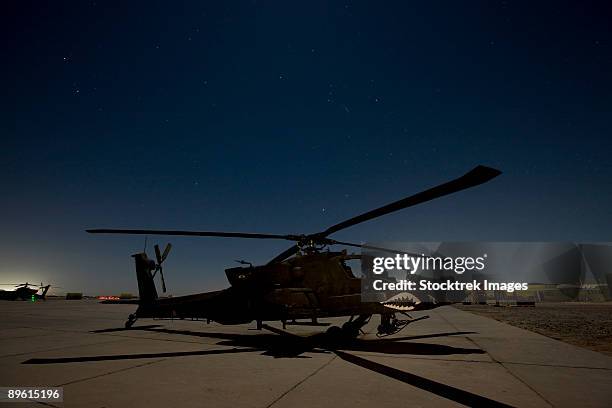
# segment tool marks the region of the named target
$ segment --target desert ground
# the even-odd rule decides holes
[[[54,386],[64,388],[64,400],[43,405],[61,407],[268,407],[427,407],[431,406],[608,407],[612,405],[612,357],[560,341],[492,319],[447,306],[427,312],[431,318],[414,323],[396,335],[380,339],[375,336],[377,321],[373,320],[365,327],[366,335],[354,341],[336,343],[324,335],[325,327],[287,326],[288,335],[278,331],[280,324],[270,323],[272,330],[254,330],[255,324],[233,326],[176,320],[141,320],[130,330],[123,330],[124,320],[136,305],[104,305],[92,300],[73,301],[49,300],[45,302],[0,302],[0,386]],[[43,406],[39,403],[2,403],[7,407]],[[331,324],[343,323],[341,319],[330,319]]]
[[[537,303],[535,307],[497,307],[481,305],[458,305],[457,308],[491,318],[562,341],[612,356],[612,302],[602,303],[570,302],[560,302],[558,303]]]

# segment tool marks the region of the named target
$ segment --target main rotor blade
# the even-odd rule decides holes
[[[499,170],[485,166],[480,165],[458,178],[408,197],[389,204],[334,225],[323,231],[317,234],[312,234],[324,239],[331,234],[349,227],[384,215],[450,194],[485,183],[501,174]],[[298,252],[299,248],[296,245],[289,248],[268,262],[270,264],[281,261]],[[357,246],[357,244],[349,245],[350,246]],[[380,248],[371,248],[374,249],[382,249]]]
[[[294,245],[289,248],[278,255],[268,262],[268,264],[272,264],[280,262],[293,255],[299,251],[299,249],[298,245]]]
[[[265,234],[259,233],[226,232],[212,231],[197,231],[175,230],[152,230],[130,229],[87,229],[86,232],[94,234],[122,234],[145,235],[164,235],[187,236],[219,237],[240,238],[263,239],[281,239],[293,241],[297,241],[301,238],[296,235]]]
[[[331,240],[331,243],[334,244],[347,246],[373,250],[392,253],[397,254],[406,254],[412,256],[419,256],[419,254],[398,250],[387,248],[363,244],[357,244],[343,241]]]
[[[376,209],[367,212],[332,226],[323,231],[319,235],[324,237],[354,225],[388,214],[402,209],[420,204],[447,195],[479,185],[491,180],[501,174],[501,170],[479,165],[464,175],[448,182],[418,193]]]

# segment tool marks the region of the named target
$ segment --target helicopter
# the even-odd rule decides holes
[[[51,285],[43,286],[42,281],[37,289],[31,288],[30,289],[30,285],[36,287],[28,282],[18,284],[3,284],[2,286],[14,285],[15,290],[0,290],[0,300],[15,300],[19,299],[24,300],[46,300],[46,295]],[[41,294],[37,293],[42,290]]]
[[[187,319],[211,321],[226,325],[245,324],[256,321],[257,329],[262,329],[267,321],[281,321],[284,329],[286,324],[329,325],[317,322],[319,318],[350,317],[341,327],[331,326],[326,331],[331,335],[343,338],[356,338],[373,315],[380,315],[380,323],[377,328],[377,336],[387,336],[397,333],[409,324],[428,317],[413,318],[406,312],[432,309],[450,303],[437,301],[431,298],[423,299],[406,292],[382,302],[361,302],[361,278],[354,275],[346,261],[362,258],[360,254],[349,254],[346,249],[333,252],[329,247],[340,246],[367,249],[367,245],[335,240],[328,237],[337,232],[367,221],[485,183],[500,175],[501,171],[490,167],[479,165],[460,177],[335,224],[322,231],[309,234],[272,234],[235,232],[135,229],[86,229],[91,234],[121,234],[264,239],[287,240],[295,243],[265,264],[257,266],[245,261],[237,261],[242,265],[224,270],[231,287],[221,290],[175,297],[159,298],[154,281],[155,275],[160,274],[162,291],[167,292],[162,266],[172,247],[169,243],[163,251],[155,244],[155,260],[149,259],[145,251],[133,255],[139,291],[138,309],[125,321],[125,328],[129,329],[140,318],[169,319]],[[384,248],[374,249],[395,252]]]

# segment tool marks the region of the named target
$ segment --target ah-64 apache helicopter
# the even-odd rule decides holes
[[[379,336],[395,334],[409,323],[425,318],[411,319],[406,311],[427,310],[447,303],[422,300],[411,294],[406,293],[383,302],[361,302],[361,279],[354,276],[346,261],[352,259],[359,259],[361,255],[349,254],[345,251],[329,251],[328,247],[334,245],[364,248],[365,245],[339,241],[329,238],[331,234],[372,219],[409,207],[482,184],[501,174],[499,170],[483,166],[478,166],[461,177],[346,220],[314,234],[290,235],[232,232],[125,229],[90,229],[86,232],[96,233],[246,238],[253,239],[278,239],[292,241],[296,243],[264,265],[256,266],[240,260],[245,266],[226,269],[225,273],[231,286],[223,290],[169,298],[159,298],[153,278],[159,272],[164,293],[166,289],[162,266],[172,246],[168,244],[163,252],[155,245],[156,261],[150,260],[144,252],[134,254],[139,291],[139,300],[136,312],[130,315],[125,325],[128,329],[139,318],[180,318],[203,319],[224,324],[245,324],[255,320],[260,330],[264,321],[294,322],[298,319],[311,319],[313,324],[317,324],[317,318],[341,317],[346,316],[351,318],[341,327],[332,326],[327,330],[330,334],[350,338],[358,336],[362,327],[376,314],[382,317],[377,331]],[[397,318],[396,313],[405,314],[409,319]]]
[[[17,300],[17,299],[34,301],[39,300],[46,300],[46,295],[51,285],[43,286],[43,283],[41,282],[39,287],[35,289],[36,286],[27,282],[20,284],[2,284],[2,286],[7,286],[11,285],[15,287],[15,290],[0,290],[0,300]],[[37,293],[41,290],[41,294]]]

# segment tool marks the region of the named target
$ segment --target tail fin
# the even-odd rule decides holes
[[[139,304],[154,303],[158,298],[158,296],[151,271],[155,269],[155,262],[148,259],[146,253],[140,253],[132,255],[136,261],[135,262],[139,293]]]
[[[41,298],[44,300],[46,300],[46,295],[51,286],[50,284],[43,287],[43,291],[41,295]]]

